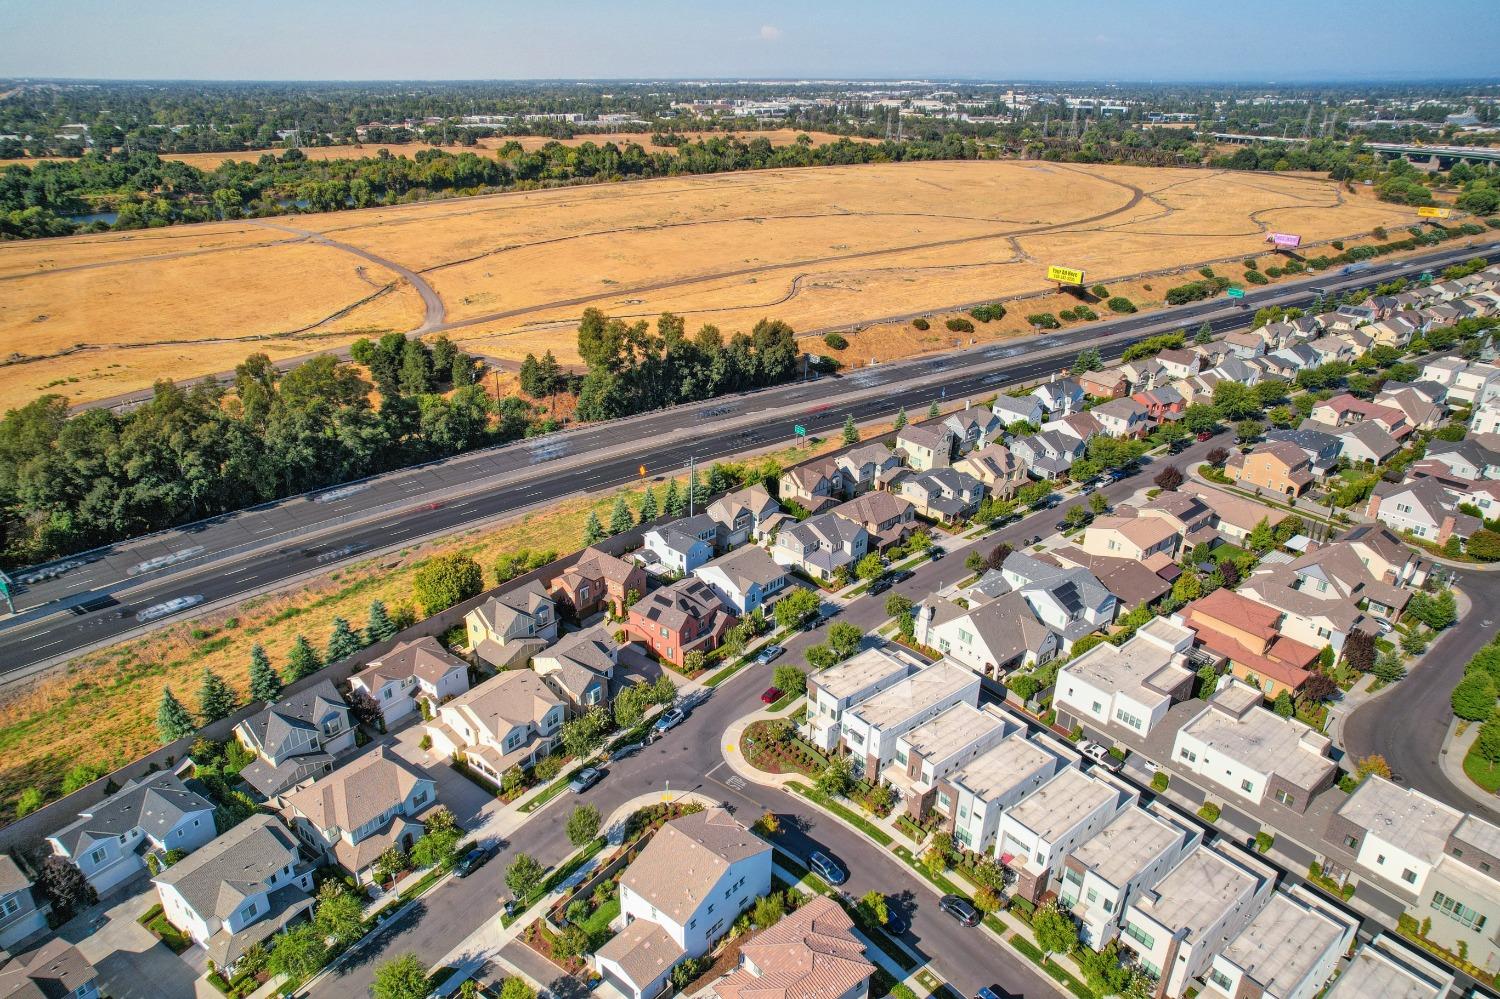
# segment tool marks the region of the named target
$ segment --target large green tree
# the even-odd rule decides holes
[[[479,594],[483,589],[483,575],[479,563],[461,551],[435,556],[419,567],[413,578],[413,593],[427,614],[432,615]]]

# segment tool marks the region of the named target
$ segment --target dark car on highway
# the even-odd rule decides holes
[[[977,909],[967,900],[957,895],[948,894],[942,897],[940,901],[940,909],[954,918],[964,925],[972,927],[978,924],[980,920],[980,915]]]

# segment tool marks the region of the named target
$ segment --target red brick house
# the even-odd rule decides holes
[[[628,639],[644,643],[659,660],[681,667],[687,655],[694,651],[708,652],[718,647],[728,629],[738,623],[735,613],[698,577],[689,577],[651,593],[630,607],[625,631]]]

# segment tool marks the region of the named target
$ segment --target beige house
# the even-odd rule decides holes
[[[1235,453],[1226,464],[1225,474],[1243,487],[1294,497],[1302,494],[1314,480],[1309,459],[1302,449],[1287,441],[1270,441],[1257,446],[1248,454]]]
[[[1030,479],[1025,466],[1006,446],[997,443],[989,445],[968,455],[954,465],[955,469],[972,477],[982,483],[990,494],[1003,498],[1009,498]]]
[[[557,744],[569,706],[538,674],[528,670],[512,670],[500,673],[440,708],[437,718],[426,726],[435,753],[461,757],[468,766],[499,786],[504,774],[513,767],[529,768]]]
[[[490,597],[464,616],[470,645],[482,659],[499,669],[508,669],[522,663],[556,639],[558,632],[556,603],[539,582],[533,581],[524,585]]]
[[[1175,557],[1182,538],[1173,524],[1163,518],[1134,516],[1102,516],[1095,519],[1086,529],[1081,547],[1087,554],[1120,557],[1145,562],[1152,556],[1160,553],[1170,558]]]

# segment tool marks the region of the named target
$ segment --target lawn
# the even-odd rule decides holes
[[[176,954],[181,954],[192,945],[192,940],[166,918],[161,904],[156,904],[149,909],[137,921],[146,928]]]
[[[602,938],[608,931],[610,924],[620,914],[621,904],[617,894],[612,896],[596,909],[583,924],[584,929],[589,933],[591,939]]]
[[[1464,757],[1463,768],[1466,775],[1477,785],[1490,794],[1500,793],[1500,765],[1489,763],[1477,752],[1477,741]]]

